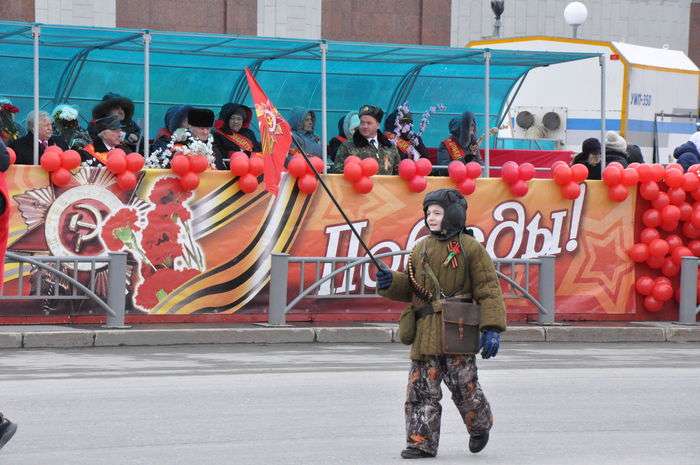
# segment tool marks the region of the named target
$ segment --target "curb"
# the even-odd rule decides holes
[[[189,328],[99,329],[61,328],[43,331],[14,329],[0,334],[0,349],[45,348],[75,348],[98,347],[193,345],[202,344],[258,344],[313,343],[331,344],[346,343],[398,343],[398,325],[388,325],[376,326],[369,325],[348,327],[261,327]],[[661,342],[677,343],[700,342],[700,326],[683,326],[666,324],[655,326],[599,327],[579,326],[511,326],[502,336],[502,342],[599,343],[620,343]]]

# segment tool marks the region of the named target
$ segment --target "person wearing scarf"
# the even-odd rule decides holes
[[[214,136],[215,144],[218,146],[225,158],[230,158],[230,153],[242,151],[249,156],[254,152],[260,152],[262,149],[260,144],[256,138],[255,133],[249,128],[252,117],[252,111],[248,106],[235,103],[228,103],[221,107],[218,121],[215,122],[215,128]]]
[[[463,113],[461,117],[452,119],[449,124],[450,136],[441,142],[438,151],[438,165],[447,165],[454,160],[458,160],[467,163],[475,161],[483,165],[483,161],[480,155],[479,148],[479,141],[477,137],[477,127],[475,118],[473,113],[467,111]]]

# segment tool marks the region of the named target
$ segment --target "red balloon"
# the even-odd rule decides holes
[[[678,247],[680,247],[684,245],[684,244],[683,240],[679,236],[675,234],[670,234],[672,235],[668,235],[665,239],[669,246],[672,251]]]
[[[569,165],[565,162],[561,160],[556,160],[558,161],[553,162],[551,166],[550,165],[550,170],[553,172],[556,167],[560,165],[568,166]]]
[[[675,188],[669,189],[667,194],[669,198],[670,203],[674,205],[678,206],[682,204],[686,201],[686,193],[683,189],[679,187],[680,188]]]
[[[671,285],[672,283],[670,279],[668,277],[664,276],[657,276],[654,280],[655,285],[661,283],[665,283]]]
[[[308,195],[313,194],[317,188],[318,182],[317,177],[313,174],[306,174],[301,178],[297,180],[297,183],[300,191]]]
[[[656,200],[659,196],[660,192],[661,192],[657,183],[653,181],[649,181],[641,184],[640,189],[640,193],[641,197],[648,201],[652,201]]]
[[[349,181],[354,183],[359,181],[363,176],[362,167],[360,163],[349,163],[344,166],[344,170],[343,175],[345,179]]]
[[[189,172],[190,172],[190,162],[189,157],[181,154],[176,154],[171,160],[170,166],[172,171],[179,176],[183,176]]]
[[[612,163],[608,163],[607,166],[612,167],[619,168],[620,170],[624,169],[624,166],[619,162],[610,162]]]
[[[653,208],[658,209],[656,210],[661,210],[666,206],[670,204],[670,200],[669,196],[665,193],[664,192],[660,192],[658,196],[652,203]]]
[[[52,183],[58,187],[64,187],[71,183],[72,177],[71,173],[67,169],[63,168],[59,168],[52,172],[50,176]]]
[[[651,166],[647,164],[641,164],[636,168],[638,173],[640,183],[645,183],[653,181],[653,177],[654,177]]]
[[[649,267],[653,269],[660,269],[663,265],[665,261],[665,257],[657,257],[651,256],[646,262]]]
[[[311,164],[315,169],[317,173],[322,174],[324,173],[325,165],[321,157],[313,156],[309,158]],[[314,174],[313,173],[307,164],[307,173],[312,174]],[[307,183],[311,183],[308,180]],[[316,179],[315,177],[314,175],[314,179]],[[315,192],[315,187],[314,190]]]
[[[616,202],[620,202],[624,201],[627,197],[629,193],[627,188],[619,183],[608,190],[608,195],[609,199]]]
[[[291,176],[298,179],[304,176],[307,172],[307,166],[306,162],[303,157],[293,157],[289,162],[287,166],[287,170]],[[245,172],[242,172],[242,174],[238,174],[238,176],[242,176],[250,171],[249,162],[246,158]],[[361,170],[361,167],[359,163],[357,163],[358,168]],[[233,172],[233,159],[232,161],[231,168]],[[241,170],[243,170],[244,165],[241,163]],[[347,169],[348,164],[346,162],[345,168]]]
[[[674,248],[671,255],[674,264],[680,267],[682,257],[690,257],[694,256],[693,252],[689,248],[684,246]]]
[[[457,160],[451,161],[448,166],[448,176],[452,179],[454,183],[459,184],[463,182],[467,177],[467,169],[464,163]],[[399,173],[400,171],[401,165],[399,165]],[[407,159],[403,161],[408,161]]]
[[[608,187],[612,187],[616,186],[620,184],[622,180],[622,169],[617,166],[609,165],[605,168],[602,177],[603,181]]]
[[[427,180],[425,176],[418,175],[409,181],[408,186],[410,191],[416,193],[421,192],[426,189],[427,185]]]
[[[687,192],[691,192],[697,190],[700,185],[700,179],[696,172],[689,172],[684,174],[684,182],[682,188]]]
[[[580,183],[586,180],[588,176],[589,172],[588,168],[582,164],[575,164],[571,167],[573,179],[576,183]]]
[[[678,207],[681,213],[680,220],[683,221],[689,221],[691,217],[693,210],[692,206],[688,203],[684,202]]]
[[[184,189],[182,190],[190,191],[194,190],[198,187],[200,179],[198,175],[192,171],[188,171],[182,176],[179,179],[180,186]]]
[[[692,223],[688,222],[687,222],[683,224],[681,231],[682,233],[686,238],[693,239],[700,237],[700,229],[696,228]]]
[[[699,257],[700,257],[700,240],[693,240],[688,243],[688,249],[692,252],[694,256]]]
[[[665,174],[665,169],[663,165],[659,164],[652,164],[651,168],[653,179],[655,182],[659,182],[664,178]]]
[[[419,158],[416,162],[416,171],[419,176],[428,176],[432,171],[432,163],[426,158]]]
[[[517,197],[522,197],[526,195],[528,191],[528,186],[526,182],[522,180],[517,180],[514,184],[510,185],[510,190],[513,195]]]
[[[142,170],[145,164],[144,157],[140,154],[135,152],[131,152],[126,156],[127,166],[127,170],[136,173]]]
[[[536,171],[534,165],[528,162],[519,165],[519,178],[524,181],[529,181],[535,177]],[[587,175],[587,169],[586,171],[586,177]]]
[[[673,232],[677,229],[678,225],[678,221],[668,221],[666,222],[662,221],[661,228],[664,231],[669,232]]]
[[[673,205],[668,205],[661,210],[661,218],[663,223],[677,223],[680,219],[681,214],[680,210],[677,206]]]
[[[128,170],[117,176],[117,184],[120,189],[126,191],[132,190],[136,187],[137,181],[136,175],[131,171]]]
[[[644,298],[643,304],[645,309],[650,312],[656,312],[660,311],[663,307],[663,302],[656,300],[653,296],[649,295]]]
[[[8,147],[6,147],[6,149],[9,159],[9,163],[10,165],[14,165],[16,162],[16,153],[12,148]]]
[[[664,181],[669,187],[674,188],[681,187],[684,183],[684,177],[683,172],[676,169],[668,169],[665,174]]]
[[[691,173],[696,173],[700,171],[700,164],[693,164],[695,165],[691,165],[687,171]]]
[[[655,229],[648,227],[643,229],[640,233],[640,240],[642,243],[649,244],[652,240],[660,238],[660,233]]]
[[[641,243],[637,243],[632,246],[628,251],[628,255],[634,262],[641,263],[646,261],[649,257],[649,249],[647,244]]]
[[[639,176],[636,170],[632,168],[625,168],[622,173],[622,184],[626,186],[631,186],[636,185],[639,181]]]
[[[576,181],[571,181],[561,188],[561,190],[563,197],[569,200],[573,200],[577,199],[581,191],[580,186]],[[578,164],[573,166],[579,166]]]
[[[71,170],[79,167],[82,161],[80,154],[74,150],[67,150],[61,154],[61,166],[67,170]]]
[[[692,214],[691,215],[690,221],[693,226],[698,229],[700,229],[700,209],[694,209]]]
[[[357,193],[363,194],[367,194],[371,191],[373,187],[373,183],[370,177],[363,176],[357,181],[353,183],[353,187]]]
[[[374,175],[378,172],[379,168],[379,164],[375,158],[366,158],[361,161],[361,164],[363,175],[368,177]],[[425,160],[430,163],[427,159]],[[431,167],[432,169],[432,164]]]
[[[198,174],[204,172],[209,166],[209,162],[208,158],[202,155],[194,155],[190,157],[190,166],[192,171]]]
[[[400,177],[406,181],[410,181],[412,179],[416,176],[416,165],[414,161],[410,159],[403,159],[399,164],[398,169],[398,173]],[[455,165],[464,166],[464,164],[460,162],[455,160],[448,165],[448,173],[451,166]],[[466,167],[464,170],[466,176]]]
[[[62,161],[60,156],[58,152],[54,151],[50,151],[46,150],[42,155],[40,159],[40,164],[46,171],[50,173],[58,170],[61,166]]]
[[[348,164],[349,163],[361,163],[361,159],[358,157],[353,155],[349,155],[344,161],[344,166]]]
[[[520,175],[519,168],[517,163],[513,161],[507,161],[502,165],[501,172],[501,177],[503,181],[510,185],[514,184],[520,179]]]
[[[650,295],[652,291],[655,286],[655,282],[651,277],[647,276],[641,276],[636,280],[635,287],[636,291],[640,294],[645,296]]]
[[[467,172],[467,176],[472,179],[475,179],[480,177],[482,173],[482,166],[478,163],[473,161],[466,164]]]
[[[654,239],[648,244],[649,250],[649,255],[657,257],[663,257],[667,255],[670,250],[670,246],[669,246],[668,242],[663,239]]]
[[[664,262],[661,268],[661,272],[667,277],[672,278],[678,275],[680,271],[680,267],[675,264],[671,258],[665,258]]]
[[[251,156],[249,160],[249,173],[256,177],[262,175],[264,171],[264,159],[259,156]]]
[[[124,173],[127,169],[127,165],[126,156],[123,150],[119,149],[112,149],[108,154],[107,162],[106,165],[109,171],[114,174],[117,175]]]
[[[258,181],[256,176],[250,173],[247,173],[239,177],[238,182],[239,189],[246,194],[254,192],[258,187]]]
[[[459,184],[459,190],[462,194],[466,196],[470,195],[475,191],[476,185],[475,180],[470,178],[466,178],[463,182]]]
[[[552,171],[553,178],[555,183],[561,186],[564,186],[573,180],[573,174],[572,170],[569,166],[565,165],[559,165]]]
[[[676,170],[681,172],[682,174],[684,171],[684,170],[683,166],[678,163],[671,163],[665,166],[666,170],[667,171],[672,170]]]
[[[661,223],[661,216],[658,210],[654,209],[647,209],[642,215],[642,221],[645,226],[649,228],[654,228],[658,227]]]

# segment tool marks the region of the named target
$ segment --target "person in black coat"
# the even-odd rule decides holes
[[[620,163],[623,167],[627,167],[630,162],[627,152],[627,141],[615,131],[608,131],[605,136],[606,158],[606,166],[614,162]]]
[[[626,154],[627,152],[628,159],[630,163],[644,163],[643,155],[639,146],[634,144],[628,144]]]
[[[216,129],[214,133],[214,142],[220,151],[224,158],[230,158],[230,152],[244,151],[249,157],[252,152],[261,152],[262,148],[253,131],[249,128],[252,117],[252,111],[248,106],[235,103],[226,103],[221,109],[219,115],[219,121],[216,122]]]
[[[103,96],[102,102],[93,108],[92,114],[93,120],[99,119],[109,115],[113,115],[117,117],[120,123],[121,129],[124,133],[124,139],[122,143],[125,147],[125,151],[142,153],[143,142],[141,139],[141,128],[133,121],[134,109],[134,104],[129,98],[113,93],[109,93]],[[92,124],[88,127],[88,131],[93,137],[94,130]]]
[[[700,164],[700,130],[699,132],[694,133],[687,142],[675,148],[673,154],[677,161],[683,168],[685,172],[693,165]]]
[[[34,163],[33,149],[34,145],[33,141],[34,137],[33,131],[34,125],[33,112],[28,115],[27,120],[28,133],[24,136],[11,142],[8,146],[14,150],[17,157],[16,164],[33,165]],[[47,147],[54,145],[58,146],[63,150],[67,150],[68,146],[65,140],[61,137],[57,135],[53,135],[53,129],[51,120],[49,116],[46,112],[39,112],[39,129],[38,133],[39,145],[39,158],[43,154]]]
[[[413,119],[411,113],[407,113],[403,115],[400,121],[398,121],[398,111],[394,111],[388,115],[385,121],[384,134],[391,142],[395,144],[402,159],[410,158],[408,159],[426,158],[430,155],[421,137],[413,134]]]
[[[600,169],[601,155],[601,144],[599,140],[595,138],[585,139],[582,145],[582,151],[575,156],[571,164],[584,164],[588,169],[588,179],[601,179]]]

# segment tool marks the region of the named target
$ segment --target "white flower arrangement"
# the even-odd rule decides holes
[[[55,120],[73,121],[78,119],[78,111],[75,107],[68,105],[64,104],[62,105],[58,105],[54,110],[52,115]]]
[[[430,118],[432,114],[438,111],[443,111],[447,108],[442,103],[436,106],[432,106],[422,115],[420,123],[420,130],[417,134],[413,130],[413,123],[401,124],[401,120],[403,120],[405,116],[410,114],[410,108],[407,102],[405,102],[397,108],[397,115],[395,123],[394,133],[396,136],[392,142],[396,144],[398,139],[403,135],[405,135],[411,143],[409,150],[414,160],[420,159],[420,155],[416,148],[420,143],[419,139],[425,131],[429,123]]]
[[[172,157],[177,153],[181,153],[187,156],[198,155],[206,156],[209,162],[210,167],[215,169],[215,159],[213,149],[213,135],[209,134],[206,143],[194,138],[188,129],[182,128],[178,128],[173,134],[170,141],[165,149],[159,149],[150,154],[145,161],[145,166],[149,168],[160,168],[164,169],[169,168]]]

